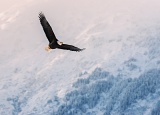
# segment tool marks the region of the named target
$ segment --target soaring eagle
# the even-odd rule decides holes
[[[49,51],[51,49],[56,49],[57,48],[67,50],[74,51],[78,51],[78,52],[83,50],[86,48],[81,49],[72,45],[64,44],[64,43],[59,41],[56,37],[50,25],[46,19],[43,13],[41,12],[39,15],[40,22],[42,26],[46,36],[49,42],[49,45],[44,49],[47,51]]]

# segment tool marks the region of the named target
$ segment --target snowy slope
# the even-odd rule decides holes
[[[80,115],[85,114],[92,115],[123,115],[121,114],[130,115],[144,115],[156,115],[159,111],[160,100],[159,96],[160,86],[160,41],[159,37],[160,33],[160,2],[157,0],[121,0],[117,1],[109,0],[86,0],[77,1],[71,0],[41,0],[37,1],[31,0],[24,0],[16,3],[7,10],[0,12],[0,68],[0,115],[7,115]],[[64,43],[73,44],[81,48],[87,49],[80,53],[56,49],[51,52],[46,52],[44,49],[48,43],[38,19],[38,13],[42,11],[45,14],[47,19],[50,23],[58,39]]]

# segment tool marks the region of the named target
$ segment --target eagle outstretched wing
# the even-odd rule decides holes
[[[43,13],[41,12],[39,15],[40,22],[46,35],[46,36],[51,44],[52,41],[52,43],[58,41],[56,38],[56,37],[50,25],[46,19]]]
[[[77,52],[84,50],[86,48],[81,49],[72,45],[64,44],[61,45],[60,44],[58,48],[61,49],[73,51],[79,51]]]

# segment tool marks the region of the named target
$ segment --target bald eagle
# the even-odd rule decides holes
[[[46,51],[50,51],[50,49],[57,49],[55,48],[61,49],[73,51],[78,51],[78,52],[83,50],[86,48],[81,49],[72,45],[64,44],[64,43],[59,41],[56,37],[50,25],[46,19],[43,13],[41,13],[43,12],[39,13],[39,19],[44,31],[47,38],[49,42],[49,44],[45,49]]]

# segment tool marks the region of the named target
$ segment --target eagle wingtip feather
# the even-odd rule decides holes
[[[39,17],[40,20],[46,17],[44,16],[43,12],[40,12],[38,17]]]

